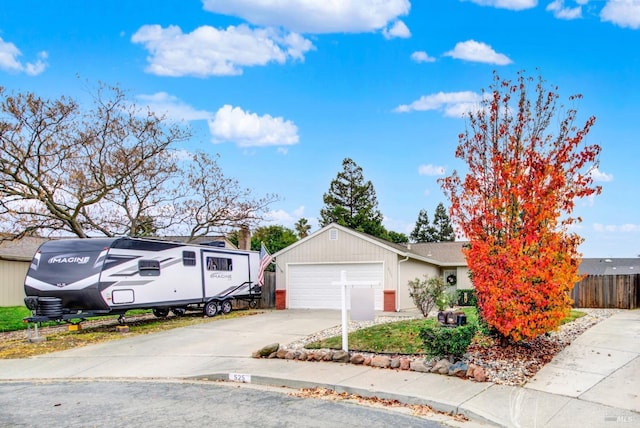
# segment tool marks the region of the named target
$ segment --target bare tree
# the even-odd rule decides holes
[[[101,84],[95,94],[91,109],[85,110],[75,100],[65,97],[52,100],[41,98],[32,93],[9,94],[0,86],[0,211],[3,231],[12,239],[28,235],[72,234],[81,237],[97,235],[111,236],[120,235],[141,236],[163,232],[172,233],[172,228],[188,226],[188,234],[193,237],[229,227],[256,222],[275,198],[269,195],[261,199],[252,199],[249,190],[242,190],[234,180],[225,178],[214,160],[204,154],[189,155],[187,159],[173,146],[191,137],[191,131],[183,126],[169,123],[166,119],[150,111],[144,111],[128,102],[123,91],[118,88]]]
[[[218,233],[244,227],[254,227],[262,220],[263,216],[270,204],[278,200],[277,195],[269,194],[261,198],[254,198],[250,189],[242,187],[237,180],[225,176],[223,172],[217,163],[217,159],[203,152],[199,152],[192,155],[191,161],[186,164],[179,192],[174,205],[176,211],[173,220],[175,227],[180,227],[182,234],[192,239],[198,236],[205,236],[214,232]]]

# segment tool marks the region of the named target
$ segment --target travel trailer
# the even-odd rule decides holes
[[[83,238],[50,240],[41,245],[35,254],[25,279],[25,304],[33,313],[25,321],[36,322],[58,320],[84,319],[88,317],[117,314],[123,324],[126,311],[134,309],[151,309],[157,317],[167,316],[170,311],[180,316],[188,310],[202,310],[206,316],[231,312],[234,299],[247,301],[250,307],[256,307],[261,296],[258,284],[259,252],[157,240],[120,237],[116,238]]]

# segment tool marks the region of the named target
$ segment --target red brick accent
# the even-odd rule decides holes
[[[276,309],[278,310],[282,310],[286,309],[286,290],[280,289],[276,289],[278,290],[275,290]]]
[[[396,310],[396,294],[395,290],[383,290],[384,295],[383,304],[383,310],[386,312],[395,312]]]

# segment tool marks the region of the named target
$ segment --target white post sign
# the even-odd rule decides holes
[[[379,282],[375,281],[347,281],[346,275],[346,271],[342,270],[340,281],[332,282],[332,285],[337,285],[341,287],[342,307],[342,349],[348,353],[348,328],[347,309],[349,301],[349,297],[356,297],[351,302],[351,310],[357,320],[374,320],[375,316],[374,289],[379,286]],[[348,293],[347,288],[351,291],[357,291],[354,293]]]

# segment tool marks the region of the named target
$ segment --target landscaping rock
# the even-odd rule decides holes
[[[473,380],[477,381],[478,382],[486,382],[487,378],[485,370],[481,367],[476,367],[473,372]]]
[[[303,351],[297,351],[296,354],[296,359],[300,361],[306,361],[308,360],[308,356],[307,352]]]
[[[431,368],[430,372],[435,373],[443,374],[447,374],[451,365],[451,364],[448,359],[443,359],[439,361]]]
[[[350,358],[349,353],[343,350],[333,352],[332,361],[336,362],[347,363],[348,363]]]
[[[371,366],[375,367],[384,368],[388,368],[390,365],[390,358],[386,356],[374,356],[371,361]]]
[[[468,367],[466,375],[467,378],[473,378],[473,375],[474,371],[478,366],[474,364],[468,364]]]
[[[288,350],[284,348],[281,348],[276,351],[276,358],[280,359],[284,359],[288,351]]]
[[[456,376],[462,378],[466,377],[466,372],[467,374],[468,367],[464,362],[460,361],[458,361],[449,367],[448,375],[451,376]]]
[[[400,366],[400,357],[395,357],[390,359],[390,368],[394,369],[398,369]]]
[[[360,354],[354,354],[350,359],[350,363],[357,365],[360,365],[364,363],[365,359],[365,357]]]
[[[417,359],[419,360],[412,361],[410,364],[410,369],[413,371],[427,373],[430,371],[431,367],[428,365],[424,359]]]
[[[296,359],[296,352],[294,351],[290,350],[288,351],[287,351],[284,357],[284,359],[288,360],[292,360]]]
[[[322,361],[333,361],[333,351],[329,351],[325,352],[322,358]]]
[[[266,357],[277,351],[279,349],[279,345],[278,343],[275,343],[268,345],[260,349],[257,353],[260,357]]]
[[[400,369],[403,370],[410,370],[411,360],[407,358],[402,357],[404,358],[400,358]]]

